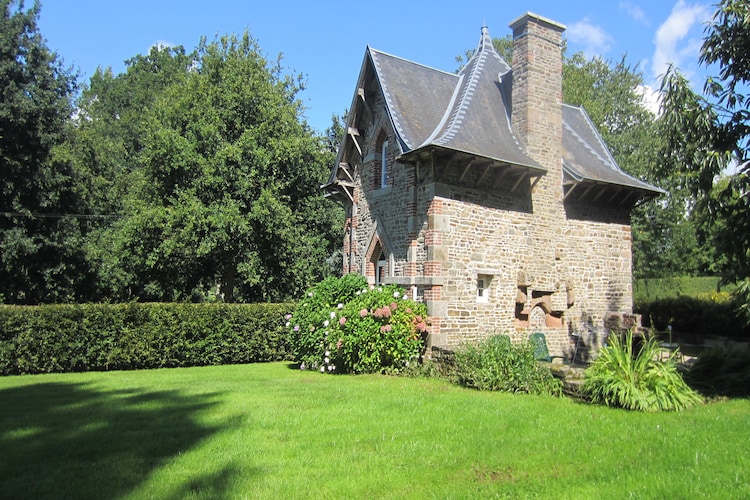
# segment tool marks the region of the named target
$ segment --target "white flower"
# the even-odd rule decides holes
[[[329,357],[325,357],[324,360],[325,363],[328,364],[330,363],[330,361]]]
[[[357,296],[361,295],[362,292],[358,290],[356,293]]]
[[[325,367],[323,366],[320,367],[320,372],[323,373],[325,372]]]
[[[286,327],[289,327],[290,326],[290,322],[288,320],[286,323]]]
[[[307,295],[308,297],[312,297],[313,295],[312,291],[311,293],[310,291]]]
[[[395,298],[398,298],[400,295],[401,294],[397,291],[396,290],[393,294],[394,299]]]
[[[328,366],[328,371],[332,371],[334,370],[334,366],[330,365],[332,366]]]
[[[330,314],[330,318],[332,319],[336,317],[336,312],[334,311],[333,310]]]
[[[340,309],[338,310],[343,309],[344,305],[343,303],[339,303],[337,306],[337,308]]]
[[[330,351],[325,351],[325,355],[326,357],[330,356]]]
[[[323,327],[328,327],[329,325],[329,320],[325,320],[323,324],[325,326]]]

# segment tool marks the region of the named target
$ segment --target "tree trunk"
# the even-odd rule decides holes
[[[237,269],[237,264],[236,260],[233,260],[224,266],[224,270],[221,283],[221,292],[224,302],[230,303],[235,301],[233,293]]]

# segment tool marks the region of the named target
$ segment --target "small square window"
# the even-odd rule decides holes
[[[490,283],[491,285],[492,276],[488,275],[481,275],[481,274],[477,276],[477,302],[489,302]]]

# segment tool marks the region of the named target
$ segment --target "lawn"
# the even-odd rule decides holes
[[[291,369],[285,363],[117,372],[0,377],[0,498],[160,498],[478,498],[497,497],[624,498],[750,497],[750,400],[716,402],[680,413],[642,414],[584,404],[569,399],[476,392],[433,379],[414,379],[380,376],[331,376]]]

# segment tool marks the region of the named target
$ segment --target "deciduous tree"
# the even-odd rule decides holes
[[[64,140],[67,121],[71,114],[71,99],[76,87],[76,78],[48,48],[37,26],[39,3],[26,11],[22,2],[0,0],[0,161],[3,165],[0,169],[0,299],[10,303],[37,303],[75,300],[80,294],[88,273],[82,246],[82,219],[77,217],[82,209],[75,173],[65,155],[55,150]]]

